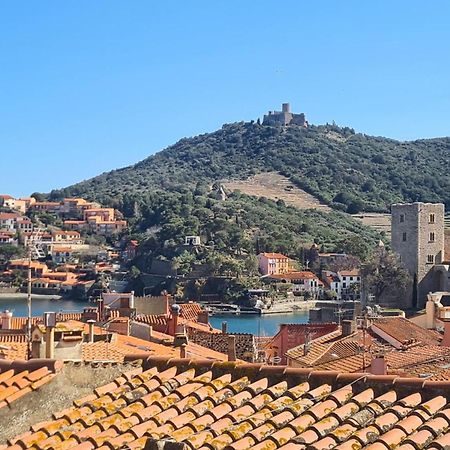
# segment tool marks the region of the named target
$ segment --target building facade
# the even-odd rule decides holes
[[[276,275],[288,273],[290,270],[290,259],[286,256],[282,254],[278,253],[260,253],[258,256],[259,270],[262,275]]]
[[[438,281],[434,266],[442,263],[444,259],[444,204],[437,204],[416,202],[409,204],[393,204],[391,211],[391,218],[392,248],[399,256],[402,264],[412,275],[411,297],[405,306],[413,308],[423,308],[426,302],[427,294],[436,290]]]

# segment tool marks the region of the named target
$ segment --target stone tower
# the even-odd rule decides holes
[[[427,294],[438,289],[436,277],[432,267],[436,264],[440,264],[444,257],[444,205],[418,202],[409,204],[392,204],[391,215],[392,249],[399,255],[404,267],[409,270],[413,278],[412,293],[410,303],[406,306],[414,308],[421,308],[425,306]]]

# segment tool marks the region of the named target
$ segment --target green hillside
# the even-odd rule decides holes
[[[61,190],[50,192],[49,198],[81,196],[118,208],[130,221],[133,233],[147,241],[147,248],[153,255],[174,256],[185,235],[200,235],[210,248],[235,255],[256,253],[260,251],[282,251],[295,256],[301,246],[316,241],[329,250],[345,249],[350,236],[356,235],[367,246],[374,246],[380,235],[358,223],[342,212],[387,211],[392,203],[403,201],[440,201],[450,208],[450,138],[404,142],[358,134],[351,129],[332,125],[282,128],[242,122],[224,126],[215,132],[181,140],[174,145],[132,166],[109,172]],[[279,202],[233,193],[224,200],[219,191],[221,180],[244,179],[256,173],[276,171],[289,178],[292,183],[312,194],[336,210],[330,213],[296,209]]]
[[[108,202],[112,198],[121,198],[125,193],[144,192],[150,189],[177,190],[181,187],[193,187],[199,182],[210,183],[224,179],[236,178],[243,179],[255,173],[267,171],[277,171],[290,178],[293,183],[337,209],[345,210],[349,208],[367,211],[388,211],[391,204],[400,201],[420,201],[443,202],[450,208],[450,138],[444,138],[406,142],[354,133],[352,129],[329,125],[304,128],[292,126],[285,129],[243,122],[224,126],[215,132],[181,140],[174,145],[132,166],[106,173],[62,190],[53,192],[52,196],[82,195]]]

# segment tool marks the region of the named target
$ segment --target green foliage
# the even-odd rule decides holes
[[[129,273],[131,279],[135,280],[139,278],[141,274],[141,272],[138,267],[137,267],[133,265],[130,270]]]
[[[364,285],[370,294],[374,295],[375,304],[388,304],[393,299],[398,304],[405,300],[405,296],[412,281],[411,277],[408,271],[401,266],[399,259],[397,255],[382,248],[378,248],[372,255],[369,261],[363,268]]]
[[[178,256],[173,259],[174,267],[179,275],[187,275],[191,270],[193,265],[196,260],[196,258],[194,254],[187,252],[189,251],[185,251],[180,255]]]
[[[140,239],[148,262],[155,256],[178,258],[179,269],[184,273],[200,263],[210,262],[214,273],[227,274],[254,273],[254,263],[245,258],[264,251],[279,251],[301,261],[304,246],[315,242],[329,250],[347,251],[365,259],[378,240],[378,234],[356,222],[343,212],[356,213],[362,211],[387,211],[392,203],[403,201],[442,201],[450,208],[450,187],[448,167],[450,138],[404,142],[354,133],[352,129],[331,125],[281,128],[241,122],[224,126],[218,131],[179,141],[174,145],[132,166],[110,172],[61,190],[50,192],[49,199],[58,199],[70,196],[81,196],[118,209],[123,212],[131,227],[131,232]],[[223,201],[220,182],[227,179],[245,179],[254,173],[276,171],[289,178],[291,182],[333,207],[335,211],[326,213],[315,210],[301,210],[288,206],[284,202],[246,196],[235,192]],[[197,252],[179,255],[186,235],[199,235],[205,245]],[[223,261],[213,261],[216,254],[222,255]]]
[[[23,247],[19,247],[14,245],[8,244],[2,244],[4,245],[0,245],[0,261],[7,261],[11,259],[16,258],[23,256],[24,252],[24,251]]]
[[[246,178],[254,172],[277,171],[290,178],[292,182],[337,209],[348,211],[387,211],[392,203],[404,201],[418,201],[443,202],[450,208],[450,183],[448,173],[449,164],[450,138],[444,138],[403,142],[390,139],[359,134],[348,128],[340,128],[334,125],[312,126],[306,129],[294,126],[286,128],[262,126],[255,123],[240,122],[223,126],[221,130],[187,139],[182,139],[174,145],[132,166],[106,173],[62,190],[52,192],[50,198],[61,198],[67,196],[85,196],[117,207],[131,218],[140,197],[135,194],[157,189],[165,191],[178,190],[182,187],[195,190],[197,194],[206,195],[209,186],[217,181],[234,178]]]
[[[343,239],[337,244],[338,250],[343,253],[354,256],[358,258],[362,261],[366,260],[373,249],[373,245],[361,236],[356,234],[347,236]],[[352,267],[357,267],[356,265]]]

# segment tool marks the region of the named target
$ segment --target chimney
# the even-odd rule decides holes
[[[99,321],[103,321],[104,319],[104,302],[103,298],[99,298],[97,301],[98,305],[99,319]]]
[[[435,329],[436,325],[436,319],[438,307],[439,300],[437,299],[435,295],[430,293],[427,297],[426,310],[426,328],[429,329]]]
[[[342,337],[346,337],[349,336],[355,332],[355,322],[352,320],[343,320],[341,324],[342,333],[341,331],[341,333]]]
[[[153,336],[153,329],[152,325],[149,325],[148,328],[148,337],[150,341],[152,340]]]
[[[228,346],[228,361],[236,361],[236,355],[235,336],[233,335],[228,335],[228,340],[227,338]]]
[[[180,358],[186,358],[186,350],[187,344],[182,344],[180,347]]]
[[[46,328],[45,343],[45,357],[49,359],[54,359],[54,329],[56,325],[56,313],[52,312],[44,312],[43,318],[44,324]]]
[[[222,334],[227,334],[228,330],[227,323],[227,321],[223,321],[221,326]]]
[[[183,345],[187,345],[188,343],[188,339],[186,334],[184,328],[183,329],[181,332],[177,332],[174,337],[173,345],[174,347],[178,347]]]
[[[129,299],[129,308],[132,309],[135,307],[134,291],[131,291]]]
[[[443,339],[441,343],[441,346],[450,347],[450,322],[449,320],[445,320],[444,323],[444,334]]]
[[[91,343],[95,342],[94,341],[94,327],[95,321],[91,319],[92,320],[88,320],[87,322],[89,326],[88,342]]]
[[[13,313],[8,310],[5,310],[1,315],[1,329],[6,330],[7,330],[11,329],[12,325],[12,317]]]
[[[178,325],[178,319],[181,307],[177,304],[173,304],[172,306],[171,304],[171,314],[168,321],[168,334],[172,336],[175,336],[178,330],[177,331]]]
[[[209,324],[209,315],[208,311],[204,310],[198,314],[197,320],[199,323],[208,324]]]
[[[307,331],[305,336],[304,351],[304,356],[305,356],[309,353],[311,345],[311,335],[309,331]]]
[[[376,375],[386,375],[387,373],[387,364],[384,355],[380,355],[376,357],[371,361],[370,369],[369,369],[371,374]]]
[[[47,326],[46,329],[46,335],[45,339],[46,343],[46,350],[45,357],[49,359],[53,359],[54,357],[54,327]]]

